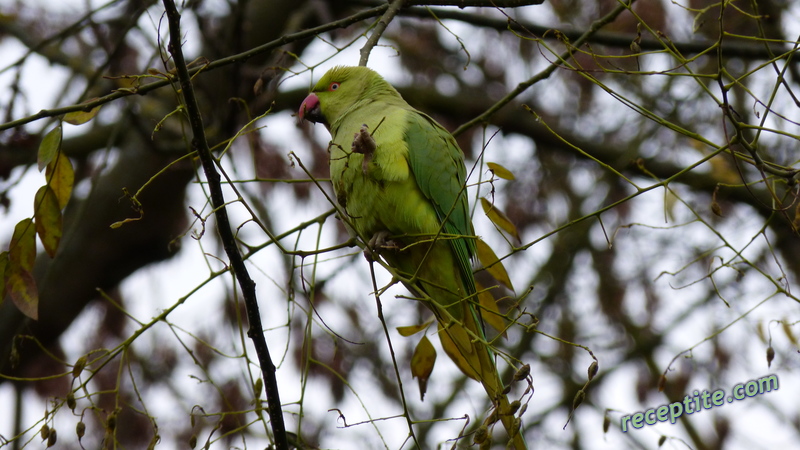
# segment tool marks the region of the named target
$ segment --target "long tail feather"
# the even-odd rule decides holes
[[[472,302],[477,302],[474,283],[465,283],[462,274],[447,267],[457,268],[455,254],[446,242],[437,242],[431,247],[427,245],[414,245],[399,251],[390,251],[382,253],[387,262],[404,277],[406,286],[421,297],[427,299],[426,304],[436,317],[439,325],[439,334],[444,350],[464,374],[480,382],[483,386],[494,407],[493,415],[498,418],[510,437],[510,443],[515,450],[524,450],[528,448],[520,430],[519,421],[512,410],[494,361],[494,354],[487,344],[479,311]]]

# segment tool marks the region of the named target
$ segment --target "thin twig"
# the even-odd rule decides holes
[[[366,66],[368,61],[371,50],[376,46],[381,36],[384,32],[388,25],[401,8],[405,0],[394,0],[390,3],[388,8],[376,24],[372,33],[364,46],[360,51],[360,57],[359,66]]]
[[[380,15],[390,6],[386,4],[377,7],[362,11],[342,19],[313,28],[286,35],[270,42],[241,53],[222,58],[192,69],[188,73],[192,76],[202,70],[211,70],[231,64],[243,62],[252,57],[268,52],[292,42],[310,38],[330,30],[347,27],[363,20]],[[43,118],[59,116],[70,112],[81,111],[90,111],[95,108],[123,97],[134,95],[144,95],[157,89],[170,85],[174,80],[165,77],[164,79],[132,88],[118,89],[111,93],[88,102],[51,109],[44,109],[35,114],[5,123],[0,124],[0,131],[17,127]]]
[[[276,448],[280,450],[289,450],[276,377],[276,369],[271,359],[264,335],[259,312],[255,288],[255,283],[249,275],[243,259],[236,244],[236,239],[230,226],[221,185],[221,178],[215,167],[215,163],[206,139],[202,118],[189,73],[181,48],[180,15],[173,0],[163,0],[169,24],[170,40],[168,48],[174,60],[192,131],[192,146],[199,156],[208,182],[210,198],[215,214],[218,232],[232,269],[241,289],[248,317],[249,327],[247,334],[253,341],[263,375],[268,404],[268,410]]]
[[[621,4],[605,16],[592,23],[588,30],[573,43],[569,47],[555,62],[542,71],[538,73],[528,80],[520,83],[510,92],[504,97],[493,105],[483,113],[458,127],[452,134],[457,136],[476,124],[484,121],[488,118],[534,84],[547,78],[559,67],[584,43],[601,28],[612,21],[620,14],[629,8],[635,0],[632,0],[626,4]]]
[[[585,31],[561,26],[556,27],[551,24],[540,24],[518,17],[512,20],[481,14],[441,8],[410,7],[402,9],[398,14],[403,17],[411,17],[427,20],[440,20],[449,19],[480,27],[504,32],[509,30],[532,38],[553,39],[556,35],[551,31],[558,30],[560,35],[572,41],[579,40]],[[734,41],[726,42],[725,46],[718,49],[725,56],[751,60],[766,60],[789,59],[788,55],[783,57],[774,55],[766,40],[762,43],[755,43]],[[590,37],[588,42],[627,49],[636,38],[637,34],[618,31],[599,31]],[[708,51],[716,42],[695,37],[691,40],[674,41],[670,43],[684,54],[696,54]],[[644,36],[638,43],[642,51],[659,51],[664,49],[664,41],[652,37]],[[790,54],[792,48],[786,45],[776,49],[782,53]]]
[[[402,405],[404,412],[403,416],[405,417],[409,428],[409,433],[417,448],[421,448],[414,431],[413,426],[403,388],[402,378],[400,374],[396,357],[388,329],[383,312],[381,299],[375,276],[374,265],[374,260],[370,259],[369,263],[370,267],[370,271],[376,302],[379,319],[382,325],[389,348],[398,385]]]

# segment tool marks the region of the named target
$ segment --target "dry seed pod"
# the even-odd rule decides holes
[[[593,361],[590,365],[588,369],[588,380],[590,380],[591,381],[598,372],[599,367],[597,361]]]
[[[515,373],[513,378],[515,382],[518,381],[525,379],[529,376],[530,372],[530,365],[528,364],[523,364],[525,365],[521,366],[519,370]]]
[[[74,378],[78,378],[84,369],[87,363],[87,359],[85,355],[83,355],[76,361],[73,367],[72,374]]]
[[[51,447],[55,445],[57,441],[57,433],[55,429],[51,429],[47,440],[47,448]]]
[[[488,427],[485,425],[481,425],[476,431],[473,437],[473,443],[480,444],[488,440],[489,436]]]

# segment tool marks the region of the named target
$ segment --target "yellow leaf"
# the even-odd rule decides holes
[[[73,125],[80,125],[85,123],[89,121],[95,117],[99,111],[102,106],[99,105],[88,111],[77,111],[71,112],[66,114],[63,119],[64,121]],[[95,100],[91,98],[87,103],[93,100]]]
[[[401,336],[407,337],[417,333],[425,329],[432,323],[433,319],[432,319],[422,324],[409,326],[397,327],[397,330]]]
[[[46,176],[47,182],[58,200],[59,209],[63,209],[69,201],[72,191],[74,183],[74,171],[70,160],[63,153],[59,151],[56,156],[47,166]]]
[[[415,349],[411,359],[411,368],[412,376],[418,379],[421,400],[424,400],[424,396],[427,388],[427,382],[433,369],[437,355],[435,349],[431,343],[427,336],[423,336]]]
[[[488,273],[507,288],[513,291],[514,289],[508,273],[502,263],[493,251],[490,246],[478,237],[477,242],[477,253],[478,259],[482,265],[486,269]]]
[[[507,169],[503,166],[499,164],[491,162],[487,162],[488,167],[497,177],[508,180],[514,180],[515,178],[512,172]]]
[[[1,252],[0,255],[0,305],[2,305],[5,294],[6,277],[7,279],[6,272],[9,266],[8,252]]]
[[[35,320],[38,320],[38,291],[33,277],[30,272],[12,264],[6,281],[8,293],[16,307],[25,315]]]
[[[759,338],[762,342],[762,343],[766,343],[767,342],[765,336],[763,328],[763,322],[759,322],[757,325],[756,331]]]
[[[9,247],[7,265],[4,270],[5,276],[5,289],[18,309],[26,315],[34,319],[38,319],[38,293],[35,282],[31,273],[35,260],[36,254],[35,227],[32,219],[28,218],[19,222],[15,227]]]
[[[35,227],[32,219],[26,218],[19,222],[15,227],[14,232],[9,247],[9,261],[12,269],[16,267],[28,271],[32,270],[36,255],[35,231]]]
[[[62,220],[61,209],[55,193],[49,186],[45,185],[38,190],[35,196],[35,205],[34,214],[36,231],[42,243],[45,250],[52,259],[59,244],[62,234]]]
[[[781,322],[783,330],[787,337],[793,345],[797,346],[798,345],[798,341],[797,339],[792,332],[790,322],[786,319],[785,319]],[[2,292],[1,289],[0,292]]]
[[[728,184],[738,184],[742,182],[741,176],[735,166],[731,162],[727,155],[718,155],[711,158],[709,162],[711,167],[711,175],[715,181]]]
[[[446,329],[439,321],[438,325],[441,344],[446,353],[451,359],[465,375],[476,380],[480,380],[481,375],[476,369],[479,365],[470,364],[465,355],[466,354],[475,359],[475,355],[472,349],[471,337],[466,331],[461,324],[455,323],[451,323]],[[461,349],[455,341],[456,339],[460,342]]]
[[[504,317],[500,312],[495,299],[489,290],[485,290],[480,284],[476,282],[476,286],[478,299],[481,309],[481,316],[485,322],[489,324],[493,328],[506,337],[505,329],[506,325]]]
[[[61,147],[62,135],[62,128],[58,126],[45,135],[40,144],[37,157],[38,168],[40,172],[53,160]]]
[[[489,200],[485,198],[481,198],[481,204],[485,213],[490,220],[501,229],[512,235],[514,237],[519,241],[519,237],[518,232],[515,226],[502,211],[492,204]]]

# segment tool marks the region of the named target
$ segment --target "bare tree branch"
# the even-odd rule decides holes
[[[238,247],[234,233],[231,229],[221,185],[221,178],[216,169],[216,165],[207,142],[199,105],[195,96],[191,78],[181,48],[180,14],[172,0],[164,0],[170,31],[169,50],[173,57],[192,130],[192,147],[197,153],[202,163],[207,180],[219,234],[232,269],[241,288],[250,327],[247,333],[254,343],[263,375],[267,396],[270,421],[277,450],[288,450],[288,446],[279,391],[276,376],[276,369],[272,361],[263,331],[255,288],[255,283],[250,276]]]
[[[388,25],[401,8],[404,0],[393,0],[383,15],[378,21],[375,26],[372,33],[360,52],[360,57],[359,66],[366,66],[368,61],[370,52],[375,46]]]
[[[547,78],[559,67],[582,45],[594,34],[602,27],[612,22],[617,16],[630,7],[634,0],[630,0],[628,4],[623,3],[614,8],[613,10],[603,17],[593,22],[589,28],[577,39],[572,44],[569,49],[559,56],[555,62],[534,76],[527,80],[518,84],[513,90],[480,115],[458,127],[453,133],[454,136],[458,136],[473,126],[484,121],[506,105],[531,86],[538,82]]]
[[[388,4],[357,13],[345,18],[313,28],[295,33],[288,34],[278,39],[244,52],[210,62],[199,67],[195,67],[189,70],[189,74],[193,76],[199,72],[209,70],[236,63],[242,63],[250,58],[273,50],[289,43],[310,38],[330,30],[347,27],[362,20],[382,14],[388,8]],[[174,81],[169,74],[167,78],[133,88],[116,90],[112,93],[84,103],[57,108],[42,110],[35,114],[9,122],[0,125],[0,131],[17,127],[43,118],[59,116],[70,112],[81,111],[90,111],[97,107],[121,98],[133,95],[144,95],[157,89],[170,85]]]
[[[572,42],[576,41],[584,35],[585,31],[559,27],[542,25],[518,18],[512,19],[508,18],[504,19],[473,13],[438,8],[429,10],[424,8],[414,7],[400,10],[400,16],[434,20],[439,19],[446,19],[455,20],[481,27],[493,29],[500,31],[512,30],[523,35],[529,35],[533,38],[558,39],[557,34],[552,32],[557,30],[560,35]],[[775,58],[773,51],[761,43],[728,39],[718,50],[722,56],[758,60],[769,60]],[[588,38],[587,42],[628,49],[637,37],[636,33],[626,33],[610,32],[599,30]],[[690,41],[670,41],[670,45],[684,55],[691,55],[705,52],[715,45],[716,41],[699,39]],[[664,41],[649,37],[642,37],[637,43],[643,51],[655,51],[664,50],[665,46]],[[789,52],[791,47],[785,46],[780,52]],[[799,64],[800,60],[795,60],[793,64]]]

